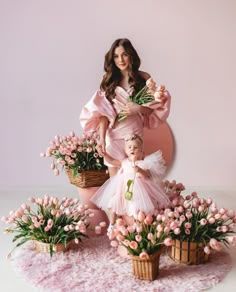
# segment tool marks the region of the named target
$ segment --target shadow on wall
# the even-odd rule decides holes
[[[162,150],[163,157],[166,162],[167,168],[167,172],[169,172],[174,163],[176,151],[176,146],[173,134],[168,124],[167,123],[163,123],[159,128],[155,129],[144,129],[144,149],[145,155],[148,155],[158,150]]]

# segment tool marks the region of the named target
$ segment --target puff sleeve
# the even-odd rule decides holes
[[[115,121],[116,117],[116,113],[112,105],[107,99],[105,96],[104,92],[100,91],[96,91],[92,98],[84,105],[81,111],[79,119],[82,127],[85,132],[96,131],[98,130],[99,126],[100,117],[104,116],[108,118],[109,122],[109,127],[112,127]]]
[[[150,115],[144,116],[144,126],[151,129],[152,128],[156,128],[160,126],[163,122],[165,122],[169,115],[171,102],[171,97],[168,91],[165,91],[165,98],[161,103],[158,101],[153,101],[142,105],[150,108],[154,110],[152,112]]]
[[[162,151],[160,150],[157,151],[147,156],[142,161],[138,161],[138,165],[143,168],[149,170],[151,175],[152,179],[156,180],[156,179],[158,180],[164,176],[166,171],[166,164],[164,159],[162,155]]]

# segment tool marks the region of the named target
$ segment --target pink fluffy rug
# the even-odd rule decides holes
[[[232,262],[229,254],[225,252],[219,252],[211,256],[207,264],[195,266],[188,266],[175,263],[166,255],[162,255],[160,259],[160,271],[158,279],[154,281],[146,281],[135,279],[132,274],[132,268],[130,259],[120,257],[115,249],[111,247],[107,236],[101,236],[96,238],[86,239],[75,249],[69,250],[68,252],[55,254],[52,258],[47,254],[37,253],[32,249],[32,245],[28,243],[21,247],[15,250],[11,257],[11,261],[16,271],[29,283],[39,288],[44,291],[103,291],[116,292],[120,291],[124,292],[165,291],[182,291],[199,291],[209,288],[220,282],[231,268]]]

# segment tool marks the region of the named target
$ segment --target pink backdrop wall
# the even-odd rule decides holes
[[[50,159],[41,159],[38,154],[44,151],[55,134],[66,135],[72,130],[80,135],[79,115],[81,107],[92,95],[98,87],[103,71],[103,61],[105,53],[116,38],[129,37],[142,58],[142,69],[149,72],[158,82],[166,85],[172,95],[172,108],[168,123],[175,138],[175,159],[167,178],[174,178],[188,185],[232,187],[236,185],[236,140],[235,133],[236,117],[235,113],[236,103],[236,20],[235,16],[236,4],[234,0],[165,1],[153,0],[121,0],[117,1],[105,0],[70,1],[48,0],[43,1],[21,0],[0,0],[0,97],[1,101],[0,114],[0,151],[1,155],[0,172],[0,187],[29,186],[64,186],[69,184],[65,174],[55,178],[50,168]]]

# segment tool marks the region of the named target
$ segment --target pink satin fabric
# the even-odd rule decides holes
[[[109,121],[109,126],[106,135],[106,149],[107,153],[119,160],[125,159],[124,146],[124,137],[129,134],[133,133],[143,137],[143,131],[144,127],[151,128],[156,128],[162,124],[167,118],[169,114],[171,97],[167,91],[168,94],[164,103],[156,102],[156,101],[145,104],[144,106],[154,109],[151,114],[145,116],[139,113],[134,115],[128,116],[126,119],[119,122],[116,119],[120,109],[120,104],[126,104],[129,93],[121,87],[117,86],[115,91],[116,95],[113,100],[113,104],[106,99],[104,92],[98,90],[89,101],[82,109],[80,116],[80,123],[85,132],[99,131],[99,118],[102,116],[106,116]]]

